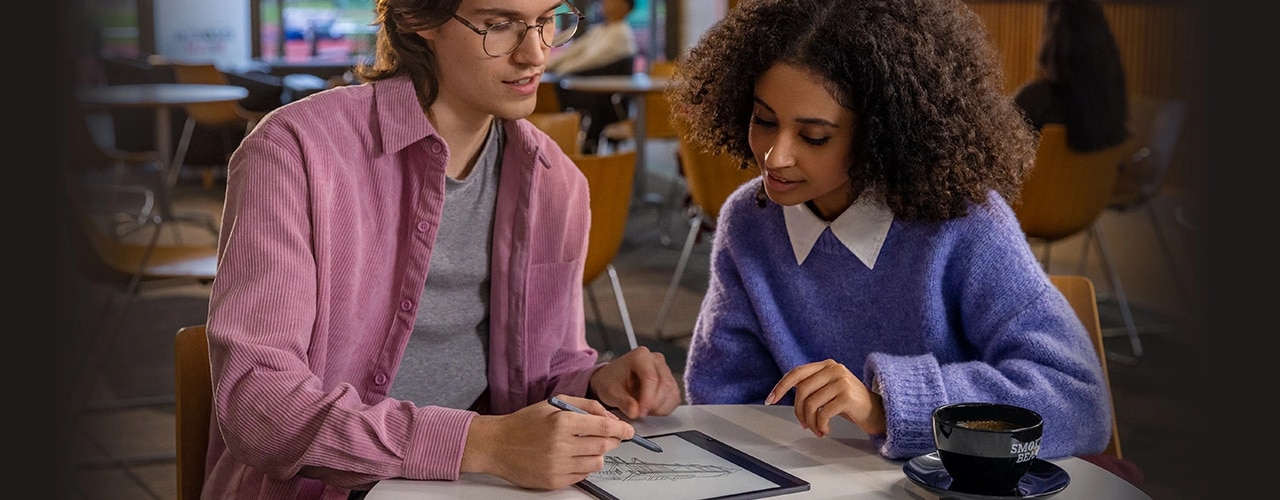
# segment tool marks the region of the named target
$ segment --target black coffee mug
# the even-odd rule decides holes
[[[1006,494],[1017,493],[1018,482],[1027,472],[1037,456],[1042,435],[1043,421],[1039,414],[1029,409],[1010,405],[984,402],[966,402],[940,406],[933,411],[932,418],[935,443],[941,462],[952,479],[951,490],[979,494]]]

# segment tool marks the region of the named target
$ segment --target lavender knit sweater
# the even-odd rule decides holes
[[[741,186],[724,204],[713,243],[710,282],[695,328],[684,377],[690,404],[761,403],[783,374],[800,365],[831,358],[845,365],[867,385],[875,378],[885,403],[888,434],[872,436],[873,444],[887,458],[907,458],[934,451],[929,415],[937,405],[965,401],[996,401],[1032,408],[1045,418],[1040,458],[1049,458],[1102,452],[1109,438],[1111,412],[1099,362],[1091,342],[1067,301],[1050,282],[1031,252],[1013,212],[996,194],[988,205],[973,207],[967,217],[942,223],[893,221],[873,270],[866,267],[826,229],[803,264],[796,265],[780,205],[770,202],[760,209],[754,201],[759,179]],[[793,391],[777,404],[793,404]]]

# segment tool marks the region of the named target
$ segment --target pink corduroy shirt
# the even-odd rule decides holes
[[[418,105],[408,76],[329,90],[279,108],[259,124],[231,157],[219,249],[219,268],[211,291],[208,330],[214,387],[214,407],[203,499],[346,498],[349,488],[366,488],[382,478],[457,480],[467,431],[475,412],[414,404],[386,398],[414,323],[442,212],[448,148]],[[586,179],[551,139],[524,120],[504,123],[506,135],[493,231],[491,270],[488,413],[506,414],[556,394],[584,395],[598,356],[585,342],[581,284],[590,218]]]

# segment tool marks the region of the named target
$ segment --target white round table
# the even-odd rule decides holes
[[[906,478],[903,467],[906,461],[885,459],[874,451],[868,436],[855,425],[843,419],[834,419],[830,436],[819,438],[799,427],[791,406],[735,405],[682,405],[669,416],[647,418],[633,423],[638,434],[649,436],[693,428],[811,483],[808,491],[791,494],[785,498],[862,499],[935,499],[939,497]],[[524,490],[496,477],[483,474],[464,474],[459,481],[416,481],[400,479],[381,481],[367,495],[366,500],[474,498],[584,499],[592,496],[577,487],[551,491]],[[1149,496],[1123,479],[1083,459],[1069,457],[1049,460],[1070,474],[1070,483],[1065,489],[1051,497],[1055,500],[1087,499],[1150,500]]]

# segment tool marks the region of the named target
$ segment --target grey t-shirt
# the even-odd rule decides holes
[[[504,138],[500,120],[495,118],[481,152],[470,174],[463,181],[446,177],[446,196],[427,279],[416,315],[414,328],[390,392],[392,398],[412,401],[417,406],[433,405],[461,409],[470,409],[487,387],[487,364],[489,316],[490,263],[492,230]]]

